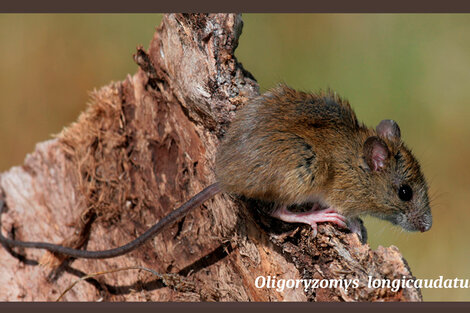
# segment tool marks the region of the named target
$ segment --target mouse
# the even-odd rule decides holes
[[[317,236],[317,224],[328,222],[361,235],[362,222],[360,216],[371,215],[390,222],[408,231],[426,232],[433,226],[427,184],[418,161],[402,140],[400,127],[394,120],[384,119],[374,128],[370,128],[359,122],[349,102],[330,90],[313,93],[294,90],[283,83],[267,92],[246,102],[237,112],[218,148],[215,164],[216,181],[159,221],[136,239],[124,245],[113,249],[94,251],[75,249],[45,242],[28,242],[7,238],[0,232],[0,242],[9,247],[17,247],[45,249],[53,253],[79,258],[100,259],[115,257],[130,252],[163,230],[166,226],[179,220],[192,210],[221,192],[238,197],[271,203],[265,213],[284,222],[307,224],[312,227],[312,236]],[[289,210],[293,206],[311,203],[310,209],[300,212]],[[1,215],[6,207],[4,201],[0,199],[0,231],[1,226]]]

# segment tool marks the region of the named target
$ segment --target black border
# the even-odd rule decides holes
[[[447,303],[432,302],[414,303],[235,303],[231,302],[227,303],[173,303],[163,302],[143,303],[139,302],[131,303],[82,303],[74,302],[72,303],[0,303],[0,309],[5,310],[6,313],[13,309],[28,312],[32,309],[36,312],[62,312],[66,309],[67,313],[100,310],[100,312],[111,311],[114,313],[123,312],[127,312],[131,310],[141,313],[152,312],[186,312],[191,310],[191,313],[210,313],[212,312],[219,313],[223,310],[224,313],[233,312],[255,312],[265,311],[271,313],[286,312],[286,310],[295,310],[296,313],[305,312],[311,313],[314,312],[328,313],[335,312],[347,313],[361,312],[359,313],[369,312],[396,313],[399,309],[400,313],[409,312],[424,312],[428,313],[437,312],[441,312],[445,309],[452,309],[452,312],[468,312],[470,307],[470,303],[455,302]]]
[[[299,12],[322,13],[470,13],[470,2],[462,0],[449,0],[443,1],[431,0],[407,1],[401,0],[389,1],[367,0],[334,0],[325,1],[301,0],[279,1],[275,3],[274,0],[251,1],[243,0],[234,1],[218,0],[180,0],[176,1],[152,0],[132,0],[97,1],[85,0],[75,1],[53,0],[22,0],[10,1],[0,3],[0,12],[6,13],[126,13],[201,12],[256,12],[270,13],[274,12],[295,13]],[[29,303],[5,303],[0,303],[0,309],[5,312],[10,310],[30,312],[32,308],[36,312],[63,312],[65,308],[69,312],[88,310],[112,311],[116,313],[136,310],[140,313],[148,312],[187,311],[208,313],[213,311],[218,313],[222,310],[235,312],[269,310],[270,313],[281,312],[291,309],[297,312],[311,312],[317,310],[321,312],[356,312],[375,311],[379,310],[383,313],[400,311],[405,312],[423,311],[430,313],[448,308],[455,312],[468,312],[470,308],[470,302],[458,302],[388,303],[214,303]]]
[[[369,0],[296,0],[283,1],[279,0],[230,0],[135,0],[131,1],[125,0],[98,0],[65,1],[61,0],[3,0],[0,5],[0,12],[7,13],[116,13],[155,13],[178,12],[241,12],[272,13],[276,12],[291,13],[309,12],[326,13],[455,13],[470,12],[470,2],[463,0],[395,0],[391,1]]]

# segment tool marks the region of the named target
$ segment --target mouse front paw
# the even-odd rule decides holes
[[[353,218],[351,218],[347,220],[347,225],[350,231],[357,234],[362,244],[368,243],[367,242],[368,236],[367,231],[361,218],[357,217]]]

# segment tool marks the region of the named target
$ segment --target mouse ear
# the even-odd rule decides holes
[[[377,125],[376,130],[378,135],[382,137],[387,138],[391,140],[396,140],[400,139],[401,135],[401,132],[399,127],[397,123],[393,120],[389,119],[390,120],[383,120]]]
[[[370,169],[374,171],[380,171],[386,167],[388,159],[390,154],[388,148],[386,144],[383,140],[376,136],[370,136],[365,142],[363,148],[363,152],[367,163]]]

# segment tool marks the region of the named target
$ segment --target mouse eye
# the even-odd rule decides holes
[[[407,201],[411,200],[413,194],[412,190],[410,186],[405,184],[405,185],[400,186],[399,190],[398,191],[399,198],[403,201]]]

